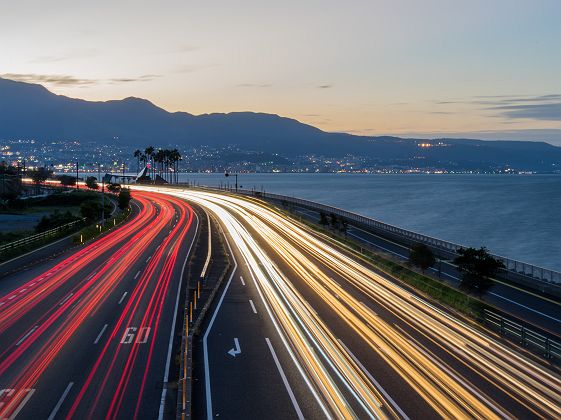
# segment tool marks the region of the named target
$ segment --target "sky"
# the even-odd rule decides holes
[[[20,0],[3,2],[0,18],[0,77],[43,84],[55,93],[91,100],[108,100],[134,96],[146,98],[169,111],[185,111],[193,114],[240,111],[268,112],[290,117],[326,130],[359,134],[434,137],[452,136],[489,139],[544,140],[561,146],[561,0],[339,0],[260,1],[122,0]]]

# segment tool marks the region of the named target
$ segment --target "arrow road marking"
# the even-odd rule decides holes
[[[237,357],[235,356],[241,353],[241,351],[239,343],[238,338],[234,338],[234,341],[235,347],[229,350],[228,353],[229,354],[233,357]]]

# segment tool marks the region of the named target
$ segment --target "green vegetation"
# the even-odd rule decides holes
[[[9,165],[3,160],[0,164],[0,206],[4,205],[4,200],[11,200],[16,198],[22,192],[21,172],[20,168]]]
[[[30,231],[23,230],[23,231],[0,232],[0,245],[16,241],[32,234]]]
[[[39,194],[39,189],[40,185],[46,181],[46,180],[52,176],[52,171],[48,169],[43,167],[39,167],[39,168],[32,170],[27,171],[27,175],[31,178],[36,187],[37,194],[38,192]]]
[[[93,190],[97,190],[99,187],[98,183],[97,182],[97,178],[93,176],[88,176],[86,179],[85,183],[88,188]]]
[[[130,190],[125,188],[126,189],[121,189],[118,196],[118,205],[121,210],[123,210],[129,207],[129,205],[131,198]]]
[[[76,185],[76,179],[74,176],[68,175],[62,174],[64,175],[59,175],[57,178],[60,182],[62,186],[67,187],[71,187]]]
[[[170,183],[177,183],[178,165],[182,158],[180,152],[176,149],[171,150],[165,149],[156,149],[152,146],[148,146],[143,152],[137,148],[133,154],[136,159],[137,157],[137,172],[140,172],[140,165],[141,161],[146,166],[149,162],[153,163],[149,169],[150,179],[155,180],[157,174]]]
[[[409,262],[413,265],[418,267],[422,270],[423,274],[426,270],[434,265],[436,261],[436,259],[432,251],[429,247],[424,244],[415,244],[411,249],[409,258]]]
[[[327,240],[336,246],[344,248],[356,257],[369,264],[376,270],[413,288],[424,293],[436,301],[473,318],[480,319],[485,308],[491,307],[477,298],[452,287],[438,280],[413,270],[401,262],[395,260],[385,254],[365,249],[356,242],[348,239],[333,231],[302,219],[300,222],[323,235]],[[282,212],[289,216],[295,218],[290,213]]]
[[[459,256],[455,258],[454,262],[457,266],[461,274],[461,282],[460,287],[464,290],[479,295],[483,295],[493,284],[491,278],[500,268],[504,268],[504,264],[490,255],[486,248],[482,247],[479,250],[471,247],[461,249],[457,252]]]
[[[118,194],[121,189],[121,185],[117,183],[108,183],[107,185],[107,189],[108,191],[116,194],[117,192]]]
[[[112,218],[106,219],[104,225],[99,224],[93,224],[86,227],[81,230],[73,236],[73,243],[83,243],[87,241],[91,240],[95,238],[101,234],[108,231],[124,222],[126,220],[127,220],[130,214],[130,207],[117,216]]]
[[[52,210],[52,214],[43,216],[35,227],[35,232],[30,230],[24,231],[0,233],[0,244],[7,244],[30,236],[36,233],[41,233],[60,226],[64,226],[73,221],[86,217],[86,223],[94,223],[98,221],[101,215],[101,197],[99,193],[80,190],[73,190],[53,194],[43,197],[32,198],[25,200],[11,200],[8,207],[3,209],[2,213],[21,214],[45,213]],[[25,244],[20,244],[16,247],[2,251],[0,261],[5,261],[33,250],[65,236],[80,228],[84,225],[80,223],[70,228],[65,228],[44,238]],[[112,208],[110,201],[106,198],[105,213],[106,217],[110,216]],[[114,222],[112,218],[107,221],[106,228],[120,222],[124,215],[120,215]],[[84,228],[88,230],[98,230],[94,227]]]
[[[61,226],[72,222],[81,219],[69,211],[61,212],[57,209],[55,212],[47,216],[43,216],[36,226],[34,232],[39,233]]]

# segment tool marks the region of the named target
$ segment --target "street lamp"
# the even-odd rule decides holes
[[[238,190],[238,175],[237,173],[231,174],[227,172],[225,173],[225,177],[234,176],[235,176],[235,187],[236,193]]]

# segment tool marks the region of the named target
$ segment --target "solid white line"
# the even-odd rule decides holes
[[[134,279],[138,279],[136,278],[140,275],[141,271],[138,271],[134,277]]]
[[[257,311],[254,305],[254,303],[250,298],[249,302],[254,313],[257,314]]]
[[[3,265],[10,263],[20,258],[24,257],[41,250],[56,244],[65,240],[75,235],[74,234],[69,235],[58,240],[54,242],[48,244],[36,249],[7,261],[0,263],[0,267]]]
[[[339,342],[342,346],[347,352],[350,356],[376,387],[384,396],[390,403],[393,407],[403,418],[403,419],[408,420],[409,418],[391,397],[369,372],[360,361],[350,350],[343,342],[342,340],[338,339]]]
[[[240,276],[240,280],[243,286],[245,286],[245,282],[242,276]]]
[[[400,254],[382,246],[367,240],[362,237],[352,233],[353,232],[348,232],[348,235],[353,236],[361,241],[365,242],[375,247],[400,257],[402,258],[406,258],[404,255]]]
[[[213,419],[212,402],[209,367],[208,354],[208,346],[207,342],[208,336],[211,330],[216,317],[219,311],[225,296],[231,283],[233,277],[237,270],[238,264],[233,252],[226,234],[224,234],[230,253],[234,261],[234,267],[232,272],[226,285],[211,319],[208,327],[203,337],[204,366],[205,368],[205,384],[206,402],[207,420]]]
[[[94,342],[94,344],[97,344],[108,326],[108,324],[105,324],[100,332]]]
[[[493,292],[487,292],[492,295],[500,298],[514,304],[529,310],[540,315],[548,318],[554,321],[561,323],[561,320],[553,317],[544,313],[538,311],[534,309],[507,298]]]
[[[31,397],[35,391],[35,389],[25,389],[19,392],[24,392],[28,391],[26,396],[21,402],[17,408],[8,419],[9,420],[14,420],[19,413],[23,408],[27,402]]]
[[[488,292],[489,294],[504,300],[528,310],[557,322],[561,323],[561,320],[553,317],[549,315],[536,310],[530,307],[521,304],[513,300],[507,298],[499,294],[492,292]],[[405,256],[390,250],[367,240],[348,231],[348,234],[357,238],[360,240],[372,245],[373,246],[382,249],[399,257],[406,258]],[[458,281],[460,280],[459,278],[442,271],[441,272],[442,275],[446,276]],[[438,269],[432,267],[429,269],[438,272]]]
[[[164,416],[165,403],[167,392],[167,387],[173,342],[174,335],[179,302],[180,294],[185,267],[193,245],[194,244],[199,225],[199,219],[196,213],[194,213],[196,220],[195,232],[191,243],[188,250],[182,267],[180,280],[178,285],[173,320],[169,338],[167,358],[166,363],[163,380],[163,387],[161,397],[158,419],[162,420]]]
[[[207,214],[208,228],[208,248],[207,257],[203,268],[200,277],[205,277],[211,258],[212,250],[211,231],[211,227],[210,216],[205,210],[206,216]]]
[[[120,305],[128,293],[129,292],[124,292],[124,293],[121,298],[118,302],[119,306]]]
[[[270,350],[277,368],[291,400],[296,411],[297,415],[300,420],[305,419],[301,410],[290,385],[280,363],[278,359],[275,351],[269,338],[265,338],[265,339]]]
[[[74,383],[70,382],[63,393],[61,397],[52,411],[48,418],[48,420],[54,420],[55,417],[58,412],[64,401],[68,395]]]
[[[24,337],[22,337],[16,344],[16,346],[18,346],[24,342],[38,327],[36,324]]]

